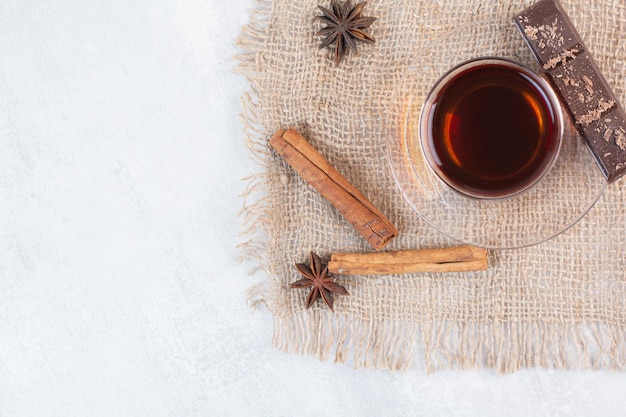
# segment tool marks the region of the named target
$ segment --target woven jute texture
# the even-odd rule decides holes
[[[380,18],[368,30],[377,40],[373,45],[360,45],[360,51],[335,67],[328,50],[318,50],[318,0],[259,0],[240,36],[239,70],[250,80],[250,90],[243,98],[245,130],[249,141],[250,157],[259,164],[259,173],[250,179],[242,216],[249,234],[242,246],[242,257],[255,259],[267,277],[267,282],[251,289],[251,300],[265,304],[275,319],[274,345],[282,350],[348,362],[354,366],[399,369],[422,367],[428,371],[449,367],[461,369],[489,367],[504,373],[527,367],[622,369],[626,364],[626,179],[611,185],[585,218],[566,232],[545,243],[522,249],[491,252],[488,272],[384,276],[350,276],[337,278],[352,295],[336,297],[334,315],[319,302],[308,311],[305,307],[306,290],[290,290],[288,284],[300,278],[293,263],[307,261],[311,249],[326,258],[333,252],[368,252],[373,250],[326,200],[310,187],[268,146],[268,139],[280,127],[294,127],[399,227],[400,235],[385,250],[441,247],[456,244],[423,222],[404,200],[392,178],[385,153],[390,93],[420,49],[451,29],[486,19],[509,20],[533,1],[493,0],[370,0],[363,14]],[[622,0],[567,0],[561,1],[619,98],[624,102],[626,87],[626,3]],[[490,31],[475,31],[485,44],[490,43]]]

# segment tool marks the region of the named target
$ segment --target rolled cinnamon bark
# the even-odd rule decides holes
[[[270,144],[303,179],[314,188],[338,210],[375,249],[383,249],[394,237],[398,236],[398,231],[382,212],[375,207],[361,192],[352,185],[318,152],[294,129],[281,129],[270,139]]]
[[[457,246],[446,248],[401,251],[359,254],[361,253],[338,253],[332,254],[328,266],[329,272],[342,275],[393,274],[424,272],[454,272],[477,271],[488,269],[488,253],[486,249],[469,246]]]

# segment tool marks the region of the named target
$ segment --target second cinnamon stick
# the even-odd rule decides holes
[[[349,275],[394,274],[425,272],[460,272],[486,270],[488,266],[488,253],[486,249],[465,245],[446,248],[400,251],[362,254],[358,253],[339,253],[331,254],[331,259],[328,265],[329,272],[337,274]]]

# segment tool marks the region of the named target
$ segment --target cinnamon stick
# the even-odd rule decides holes
[[[486,270],[488,266],[488,253],[486,249],[469,246],[457,246],[447,248],[415,250],[361,254],[357,253],[338,253],[332,254],[328,266],[329,272],[342,275],[393,274],[424,272],[461,272]]]
[[[294,129],[281,129],[270,139],[270,144],[285,160],[300,175],[338,210],[375,249],[382,249],[399,233],[391,222],[358,190],[352,185],[320,154]]]

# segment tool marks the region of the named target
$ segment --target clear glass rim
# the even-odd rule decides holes
[[[476,199],[492,200],[507,199],[521,194],[529,190],[544,178],[553,166],[558,158],[562,144],[564,128],[564,118],[562,106],[556,93],[550,84],[539,74],[526,65],[504,57],[485,56],[470,59],[455,66],[442,75],[434,84],[421,107],[418,127],[420,146],[422,153],[430,168],[442,182],[455,191],[465,196]],[[428,138],[430,134],[428,121],[432,114],[434,108],[433,103],[441,91],[447,87],[448,83],[460,73],[469,69],[488,65],[498,65],[518,70],[533,80],[547,97],[551,108],[554,112],[555,120],[555,131],[556,149],[547,162],[541,168],[540,174],[532,181],[526,184],[520,189],[507,193],[503,193],[495,195],[462,189],[455,185],[439,168],[433,159]]]

